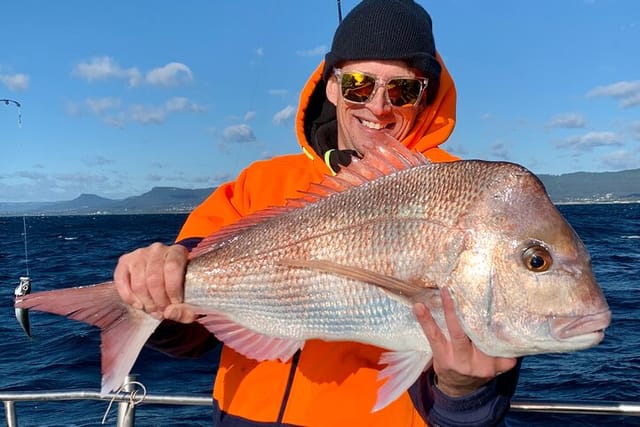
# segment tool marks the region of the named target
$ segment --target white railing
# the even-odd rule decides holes
[[[15,407],[16,402],[80,400],[99,400],[111,402],[103,419],[104,423],[112,403],[117,402],[118,412],[117,427],[133,427],[135,423],[135,409],[137,405],[144,403],[150,404],[212,406],[212,396],[184,395],[161,395],[147,394],[145,387],[130,376],[120,392],[112,393],[102,396],[96,391],[55,391],[33,392],[0,392],[0,400],[4,403],[7,427],[18,427],[18,419]],[[601,401],[567,401],[563,402],[539,400],[514,400],[511,404],[511,411],[518,412],[531,412],[603,415],[640,416],[640,404],[629,402]]]
[[[147,394],[145,386],[136,381],[131,375],[126,378],[125,383],[119,392],[102,395],[97,391],[54,391],[32,392],[0,392],[0,399],[4,404],[7,427],[19,427],[15,406],[17,402],[52,401],[79,400],[101,400],[110,402],[102,422],[104,424],[112,404],[116,401],[118,410],[117,427],[133,427],[135,423],[135,412],[136,406],[142,403],[168,405],[180,405],[211,406],[213,402],[211,396],[180,395],[161,395]]]
[[[558,401],[536,400],[527,401],[521,400],[513,400],[511,403],[511,411],[518,412],[531,412],[554,413],[577,414],[610,415],[635,416],[640,416],[640,405],[632,402],[600,401],[566,401],[562,402]]]

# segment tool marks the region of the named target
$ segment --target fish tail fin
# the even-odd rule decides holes
[[[135,362],[139,353],[147,340],[162,320],[153,317],[124,303],[119,296],[113,282],[106,282],[101,284],[34,293],[16,298],[15,307],[57,314],[101,328],[101,347],[102,381],[101,394],[104,395],[119,388]]]

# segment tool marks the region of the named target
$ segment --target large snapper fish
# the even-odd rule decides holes
[[[600,342],[612,315],[592,272],[589,253],[577,235],[550,201],[541,182],[523,167],[505,162],[467,161],[433,164],[396,142],[370,145],[366,156],[324,181],[284,207],[274,208],[245,218],[203,240],[191,254],[186,276],[184,301],[203,317],[198,320],[228,346],[255,360],[287,360],[310,339],[363,342],[389,350],[381,358],[380,380],[386,380],[379,390],[375,410],[383,408],[405,391],[431,363],[431,348],[411,309],[415,302],[425,302],[441,328],[446,331],[439,288],[448,287],[454,301],[457,315],[467,334],[478,348],[490,356],[513,357],[546,352],[565,352],[588,348]],[[16,307],[61,314],[102,328],[102,393],[117,390],[130,370],[146,340],[162,321],[122,303],[112,282],[97,285],[36,293],[16,298]]]

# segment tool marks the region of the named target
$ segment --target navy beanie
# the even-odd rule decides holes
[[[412,0],[363,0],[345,17],[336,30],[330,51],[326,54],[323,75],[325,82],[332,74],[333,68],[341,62],[352,60],[404,60],[408,65],[421,71],[429,80],[427,92],[427,104],[434,98],[439,86],[441,67],[435,58],[436,52],[431,17],[423,8]]]

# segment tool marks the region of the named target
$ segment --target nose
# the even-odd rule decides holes
[[[369,110],[376,115],[380,116],[390,111],[391,107],[391,103],[389,102],[387,97],[386,90],[387,90],[385,86],[379,86],[376,90],[372,97],[366,105]]]

